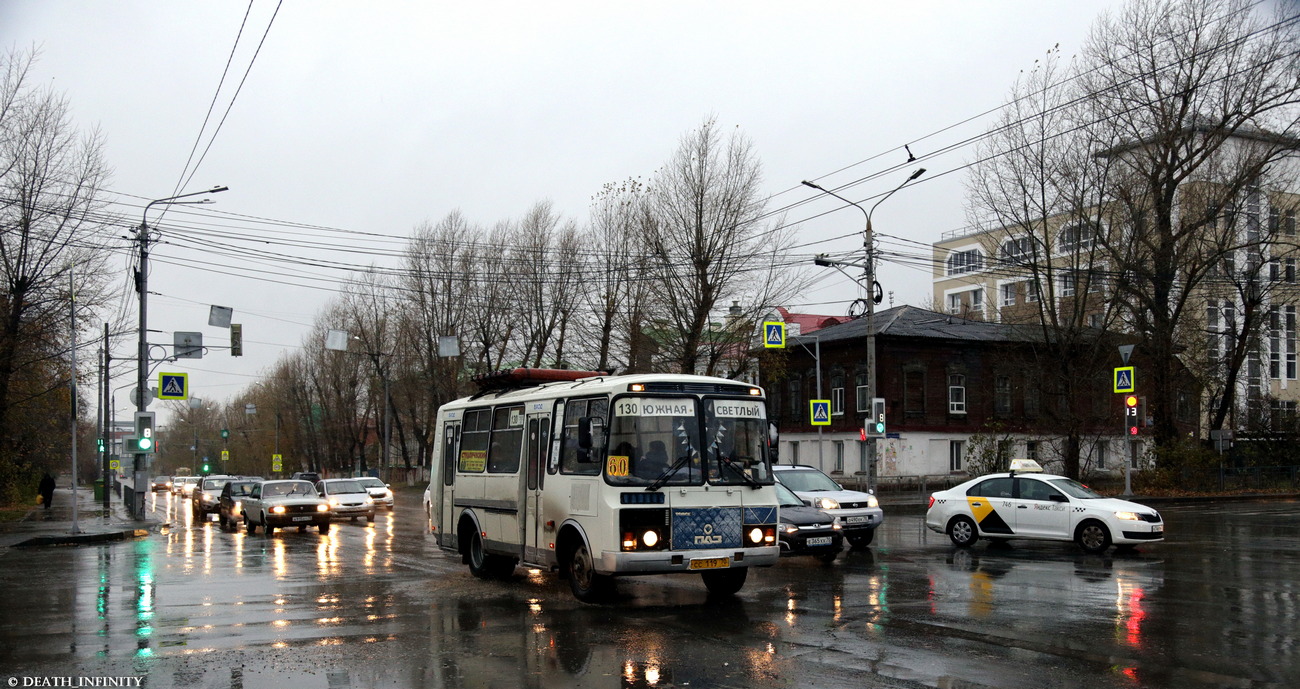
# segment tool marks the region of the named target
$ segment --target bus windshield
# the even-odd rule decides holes
[[[768,432],[763,401],[757,400],[707,400],[705,404],[706,432],[705,438],[708,458],[708,474],[710,483],[729,485],[740,484],[755,485],[770,484],[773,480],[766,453]]]
[[[702,483],[702,456],[699,439],[698,402],[692,398],[644,398],[624,397],[614,401],[611,417],[605,472],[608,482],[615,485],[649,486],[658,482],[662,485],[686,485]]]

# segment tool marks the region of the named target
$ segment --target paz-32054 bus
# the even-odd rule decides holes
[[[698,572],[711,593],[733,594],[743,586],[749,567],[774,565],[778,560],[777,503],[769,453],[765,399],[762,388],[723,378],[659,374],[608,376],[596,373],[539,369],[517,369],[479,378],[483,391],[440,408],[436,441],[440,450],[428,492],[430,527],[442,548],[459,554],[476,577],[507,578],[518,563],[561,572],[580,601],[601,600],[609,591],[616,576]]]

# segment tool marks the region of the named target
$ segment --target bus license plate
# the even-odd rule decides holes
[[[688,569],[693,570],[704,569],[729,568],[729,558],[707,558],[705,559],[695,559],[691,560]]]
[[[832,545],[832,537],[828,536],[822,537],[811,537],[807,539],[807,546],[817,546]]]
[[[306,522],[311,521],[312,517],[310,516],[294,516],[292,519],[293,522]]]

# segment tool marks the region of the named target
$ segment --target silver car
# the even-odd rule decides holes
[[[372,523],[375,519],[376,510],[374,501],[365,488],[354,478],[323,479],[315,485],[320,496],[328,502],[331,516],[335,519],[347,517],[354,521],[359,517],[364,516]]]
[[[360,477],[355,480],[367,490],[376,507],[382,507],[391,511],[394,507],[394,497],[390,486],[377,478],[371,477]]]
[[[815,467],[803,465],[774,465],[773,469],[776,480],[791,490],[806,504],[824,511],[840,520],[845,538],[853,548],[861,548],[871,544],[875,530],[882,524],[884,515],[874,494],[847,490]]]

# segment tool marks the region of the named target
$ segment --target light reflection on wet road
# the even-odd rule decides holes
[[[144,540],[97,546],[11,550],[0,555],[0,687],[10,677],[147,675],[149,687],[516,687],[841,687],[1220,687],[1295,686],[1300,683],[1300,506],[1290,501],[1163,507],[1171,540],[1130,554],[1087,556],[1071,545],[1020,542],[962,550],[924,529],[919,515],[891,514],[871,550],[848,553],[831,566],[796,558],[754,573],[737,599],[712,600],[696,577],[655,577],[620,581],[618,601],[602,607],[578,604],[555,575],[519,569],[511,582],[481,582],[424,537],[417,493],[400,493],[397,513],[380,513],[375,522],[338,523],[328,535],[289,529],[268,536],[198,524],[167,495],[157,495],[156,509],[173,520],[173,528]]]

